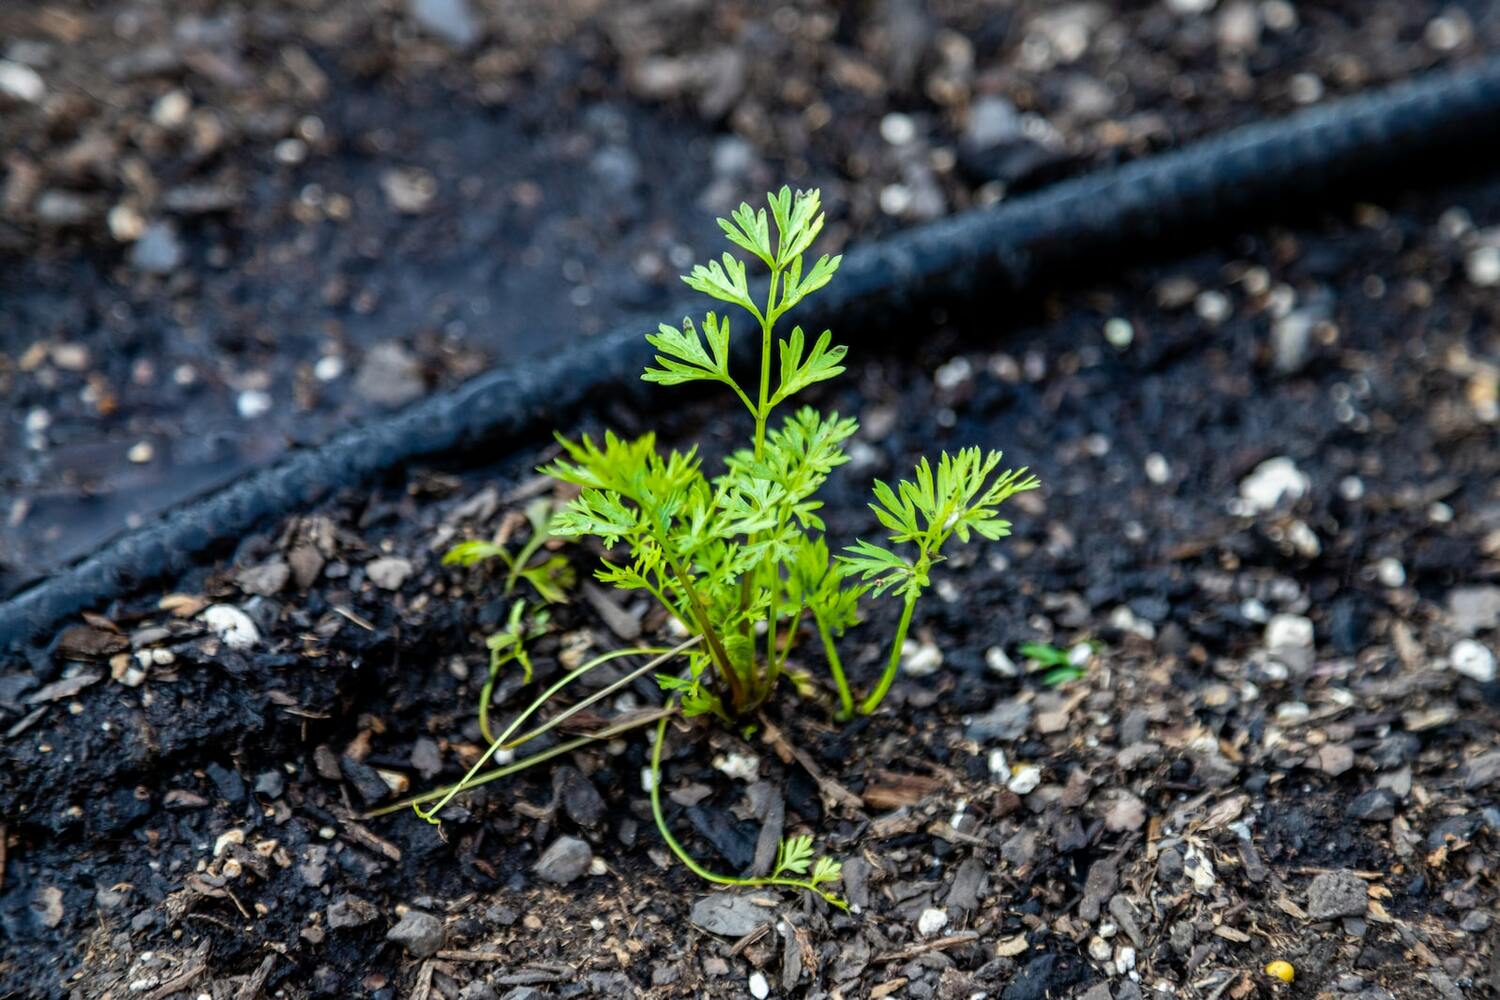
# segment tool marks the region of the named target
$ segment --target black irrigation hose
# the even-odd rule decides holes
[[[1413,175],[1452,167],[1456,157],[1500,136],[1500,58],[1304,111],[1279,122],[1257,124],[1171,152],[1060,183],[1030,196],[916,228],[847,254],[838,279],[800,319],[809,325],[875,324],[937,297],[1020,292],[1040,279],[1119,258],[1135,264],[1149,245],[1224,228],[1254,212],[1265,218],[1323,195],[1345,199],[1350,186],[1388,179],[1399,168],[1408,184]],[[46,638],[67,618],[189,569],[199,557],[344,487],[366,484],[404,464],[561,426],[587,401],[605,391],[634,393],[643,360],[639,326],[634,325],[534,362],[497,369],[395,415],[343,433],[319,447],[295,454],[111,542],[100,551],[0,605],[0,650],[35,653],[34,640]]]

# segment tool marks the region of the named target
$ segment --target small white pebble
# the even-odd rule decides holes
[[[1490,683],[1496,679],[1497,671],[1496,657],[1492,651],[1477,641],[1470,639],[1464,639],[1454,644],[1450,652],[1450,664],[1455,672],[1482,683]]]
[[[750,783],[757,781],[759,777],[760,761],[756,755],[739,752],[716,755],[712,761],[713,767],[730,778]]]
[[[1379,581],[1383,586],[1390,588],[1398,588],[1404,585],[1406,581],[1406,572],[1403,565],[1399,560],[1392,557],[1387,557],[1379,560],[1376,566],[1376,574]]]
[[[1009,778],[1010,773],[1010,766],[1005,751],[997,748],[990,751],[987,758],[988,768],[992,775]]]
[[[653,790],[654,784],[654,777],[651,767],[641,767],[640,779],[641,787],[644,792],[649,793]]]
[[[1134,340],[1134,326],[1126,319],[1119,317],[1114,317],[1106,321],[1104,328],[1104,336],[1108,343],[1115,348],[1122,351],[1128,348]]]
[[[879,128],[882,138],[891,145],[904,145],[912,141],[916,136],[917,131],[915,122],[909,115],[898,112],[893,112],[885,115],[881,120]]]
[[[230,649],[249,649],[260,641],[260,633],[253,620],[240,609],[232,605],[216,604],[208,607],[201,613],[201,618],[214,634]]]
[[[1366,490],[1363,481],[1355,476],[1346,476],[1339,482],[1339,494],[1346,502],[1355,502],[1363,498]]]
[[[915,642],[909,639],[903,644],[902,655],[902,671],[913,676],[927,676],[937,671],[943,663],[942,651],[935,644],[928,642]]]
[[[1469,281],[1477,287],[1492,287],[1500,283],[1500,247],[1486,246],[1473,251],[1466,257],[1465,266]]]
[[[241,392],[237,399],[237,410],[240,416],[245,419],[254,419],[262,416],[270,410],[272,405],[272,399],[265,391],[252,389]]]
[[[1293,701],[1294,702],[1284,702],[1277,706],[1275,714],[1276,720],[1280,725],[1295,725],[1307,720],[1310,716],[1311,710],[1305,703]]]
[[[345,370],[345,365],[342,357],[335,355],[326,355],[319,358],[314,367],[314,376],[321,382],[331,382],[339,378]]]
[[[1024,796],[1035,790],[1041,784],[1042,776],[1041,768],[1036,765],[1026,764],[1014,767],[1011,778],[1007,785],[1008,789],[1017,795]]]
[[[934,382],[941,389],[952,390],[964,384],[972,378],[973,371],[972,366],[966,358],[961,356],[953,359],[940,366],[934,374]]]
[[[1000,646],[992,646],[987,649],[985,655],[985,662],[989,670],[1002,677],[1014,678],[1020,676],[1020,669]]]
[[[1294,501],[1306,495],[1312,485],[1309,477],[1299,469],[1291,457],[1279,456],[1261,462],[1239,485],[1240,499],[1255,513],[1273,510],[1284,500]]]
[[[1152,452],[1145,458],[1144,471],[1149,481],[1157,485],[1163,485],[1169,480],[1171,473],[1170,463],[1160,452]]]
[[[1223,293],[1213,290],[1206,290],[1197,295],[1194,304],[1196,314],[1204,321],[1213,324],[1217,324],[1229,317],[1231,308],[1229,300]]]
[[[929,907],[920,914],[917,924],[917,929],[922,936],[929,937],[937,933],[948,924],[948,915],[944,909]]]
[[[1310,73],[1300,73],[1293,76],[1289,82],[1288,92],[1292,100],[1296,103],[1305,105],[1314,103],[1322,99],[1324,92],[1323,82],[1315,75]]]
[[[145,464],[151,462],[154,457],[154,448],[150,441],[139,441],[127,451],[127,460],[134,464]]]

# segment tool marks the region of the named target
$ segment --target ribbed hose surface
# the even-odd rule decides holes
[[[929,224],[846,254],[837,282],[797,318],[808,326],[877,323],[919,302],[945,296],[1016,293],[1041,278],[1125,253],[1134,264],[1153,242],[1223,228],[1255,209],[1265,217],[1354,183],[1378,181],[1396,169],[1422,173],[1446,165],[1438,156],[1500,137],[1500,57],[1471,67],[1320,106],[1276,122],[1254,125],[1171,152],[1058,184],[1033,195]],[[541,359],[489,372],[395,415],[342,433],[319,447],[299,452],[109,543],[102,550],[0,605],[0,648],[20,657],[39,636],[45,641],[64,619],[189,569],[199,558],[293,511],[311,506],[341,487],[365,484],[404,463],[477,447],[503,448],[507,438],[565,425],[582,403],[602,390],[634,394],[643,360],[640,323]]]

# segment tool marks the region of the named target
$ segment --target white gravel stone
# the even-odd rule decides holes
[[[1404,585],[1406,581],[1406,572],[1403,565],[1399,560],[1392,557],[1387,557],[1379,560],[1376,566],[1376,572],[1377,578],[1382,585],[1389,588],[1398,588]]]
[[[414,570],[412,561],[399,557],[383,557],[372,561],[365,566],[367,576],[376,586],[389,591],[398,591]]]
[[[0,60],[0,92],[16,100],[33,104],[41,102],[46,94],[46,86],[41,76],[32,68],[23,64],[7,60]]]
[[[739,752],[716,755],[712,761],[714,768],[732,779],[753,783],[759,779],[760,760],[756,755]]]
[[[767,979],[763,973],[757,971],[750,975],[748,981],[748,990],[756,1000],[765,1000],[769,995],[769,985]]]
[[[1482,683],[1490,683],[1496,679],[1497,667],[1495,654],[1483,644],[1471,639],[1463,639],[1453,645],[1450,651],[1449,660],[1454,671]]]
[[[1486,246],[1473,251],[1467,257],[1465,261],[1466,272],[1470,283],[1480,287],[1493,287],[1500,284],[1500,247]]]
[[[925,937],[929,937],[941,931],[948,923],[948,915],[944,909],[938,908],[926,908],[918,918],[917,926],[919,933]]]
[[[1041,784],[1042,774],[1040,766],[1027,764],[1018,766],[1014,769],[1007,786],[1010,791],[1018,795],[1024,796],[1035,790]]]
[[[240,416],[245,419],[256,419],[269,411],[272,405],[271,397],[265,391],[252,389],[241,392],[237,398],[237,410]]]
[[[903,644],[902,657],[902,670],[912,676],[925,676],[933,674],[942,666],[943,658],[941,650],[933,643],[908,640]]]
[[[1294,501],[1306,495],[1311,485],[1309,478],[1300,471],[1293,460],[1283,455],[1261,462],[1240,484],[1240,497],[1251,510],[1256,513],[1274,510],[1283,500]]]
[[[260,641],[260,633],[253,620],[244,612],[237,607],[225,603],[208,606],[201,614],[201,618],[214,634],[230,649],[249,649]]]
[[[1012,678],[1020,676],[1020,669],[1000,646],[993,646],[986,649],[985,660],[988,669],[1000,676]]]

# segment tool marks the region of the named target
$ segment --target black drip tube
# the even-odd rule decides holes
[[[800,319],[810,325],[877,324],[924,301],[977,295],[1015,295],[1045,278],[1116,262],[1138,264],[1147,249],[1202,233],[1219,234],[1254,211],[1260,221],[1322,196],[1346,202],[1352,186],[1387,182],[1400,170],[1402,186],[1455,167],[1460,158],[1500,139],[1500,57],[1319,107],[1274,122],[1253,125],[1164,154],[1060,183],[1029,196],[925,225],[847,254],[838,279]],[[564,424],[602,390],[634,394],[643,360],[639,326],[632,326],[536,361],[496,369],[390,417],[345,432],[320,446],[294,454],[110,542],[98,552],[0,604],[0,649],[18,658],[29,655],[67,618],[186,571],[200,558],[295,510],[315,504],[341,488],[369,483],[406,463],[516,439]]]

